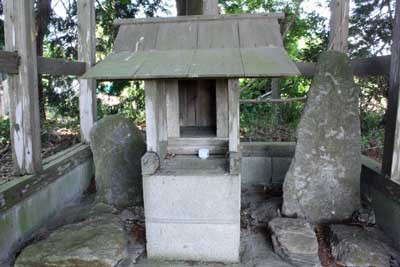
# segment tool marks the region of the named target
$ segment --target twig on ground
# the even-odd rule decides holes
[[[2,158],[4,154],[5,154],[9,151],[10,147],[10,144],[7,144],[4,148],[0,150],[0,160]]]

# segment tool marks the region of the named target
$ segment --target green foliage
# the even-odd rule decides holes
[[[379,55],[383,53],[387,53],[390,49],[392,38],[392,23],[394,20],[394,12],[395,0],[355,0],[355,6],[350,17],[351,28],[350,26],[350,50],[352,55],[355,56],[364,57],[374,55]]]
[[[383,114],[375,112],[366,112],[361,115],[361,132],[362,130],[361,141],[362,151],[367,155],[381,162],[383,156],[384,138],[384,132],[385,134],[384,126],[382,123]]]
[[[138,0],[134,1],[130,0],[110,1],[104,0],[96,0],[96,18],[98,22],[98,33],[101,38],[98,38],[98,46],[97,48],[98,52],[104,55],[109,53],[117,33],[118,28],[114,27],[113,23],[116,19],[131,18],[136,18],[139,14],[143,14],[147,17],[153,17],[158,11],[164,12],[166,11],[164,2],[160,0]]]
[[[295,135],[297,126],[299,122],[300,116],[303,109],[303,103],[260,103],[256,104],[242,104],[240,111],[240,121],[242,138],[247,141],[295,141],[296,137]]]
[[[303,47],[297,55],[297,60],[302,61],[316,62],[319,56],[323,51],[327,50],[327,46],[329,41],[329,33],[326,27],[326,19],[313,12],[307,15],[304,22],[304,27],[308,30],[304,30],[300,33],[296,33],[298,37],[301,33],[301,37],[297,42],[304,42]],[[291,30],[295,31],[296,29]],[[290,31],[290,35],[292,34]]]
[[[390,53],[392,37],[392,24],[394,17],[394,10],[395,0],[355,0],[354,4],[354,8],[350,17],[350,55],[353,57],[365,57],[386,54]],[[362,138],[361,142],[364,153],[371,157],[378,160],[382,160],[385,122],[384,117],[386,110],[386,106],[388,90],[388,77],[382,76],[377,77],[370,77],[356,80],[361,89],[360,102],[360,113]]]
[[[10,140],[10,122],[8,118],[6,119],[1,119],[0,117],[0,144],[5,144],[9,142]]]
[[[378,160],[382,160],[385,126],[384,115],[386,111],[386,103],[388,87],[388,77],[382,76],[377,77],[359,78],[356,81],[360,87],[360,110],[361,132],[362,134],[361,143],[363,151],[367,154]]]
[[[289,55],[293,60],[300,61],[316,61],[320,53],[326,49],[328,41],[328,32],[325,26],[326,24],[325,18],[315,13],[309,13],[301,8],[301,1],[283,0],[233,0],[229,1],[219,1],[226,13],[282,12],[285,14],[285,19],[281,21],[281,32],[285,34],[284,43],[286,49]],[[270,140],[293,141],[295,138],[295,130],[300,119],[301,113],[304,105],[300,102],[295,102],[284,104],[265,104],[249,104],[241,105],[241,121],[242,135],[246,138],[254,140]],[[279,80],[279,86],[282,98],[287,98],[300,97],[305,96],[310,86],[311,82],[310,78],[300,77],[286,78]],[[241,99],[256,99],[271,91],[271,79],[258,79],[245,89],[241,95]],[[245,79],[242,83],[242,88],[251,82]]]
[[[116,19],[123,18],[136,18],[139,14],[152,17],[159,11],[165,11],[164,3],[163,5],[160,0],[140,0],[136,1],[126,0],[118,1],[96,0],[97,42],[97,58],[100,60],[110,53],[118,29],[113,24]],[[45,38],[45,56],[56,58],[64,58],[73,60],[77,59],[77,0],[61,0],[65,10],[65,16],[61,17],[53,13],[51,14],[49,31]],[[78,101],[78,91],[79,87],[77,81],[74,77],[65,77],[47,76],[43,78],[44,86],[44,91],[47,110],[51,118],[64,117],[79,118]],[[143,89],[139,86],[133,86],[132,81],[116,81],[105,85],[100,83],[97,90],[100,94],[121,97],[121,101],[122,105],[108,107],[103,104],[99,103],[98,108],[99,118],[107,114],[121,113],[139,122],[143,121],[144,104]]]
[[[123,91],[118,94],[119,103],[115,105],[105,105],[100,101],[97,102],[97,109],[98,119],[99,119],[106,115],[113,114],[121,114],[128,118],[132,119],[134,121],[138,124],[143,124],[145,119],[145,111],[143,82],[135,81],[131,81],[128,85],[124,87]],[[111,89],[102,89],[105,91],[115,91],[111,87],[115,85],[115,83],[103,83],[98,87],[107,88]]]
[[[44,50],[44,55],[49,57],[58,58],[62,58],[72,60],[76,60],[78,57],[77,49],[78,43],[77,14],[77,4],[76,0],[62,0],[65,16],[58,15],[53,12],[50,17],[49,31],[45,37]]]
[[[310,13],[306,10],[298,9],[298,0],[293,1],[287,0],[232,0],[228,1],[220,0],[221,5],[227,13],[268,12],[285,12],[286,18],[281,23],[283,32],[285,25],[292,23],[290,30],[286,32],[284,43],[286,49],[292,59],[300,61],[316,61],[321,52],[327,49],[329,34],[326,19],[315,13]],[[350,17],[350,54],[354,57],[364,57],[388,53],[391,43],[391,37],[394,6],[395,0],[355,0],[355,4]],[[290,139],[294,140],[295,137],[291,135],[297,126],[303,106],[302,102],[276,106],[275,111],[271,104],[241,105],[241,117],[242,135],[247,138],[253,139],[276,140],[276,131],[281,135],[280,140]],[[357,82],[361,89],[360,102],[360,113],[363,150],[379,149],[377,153],[381,153],[384,133],[384,116],[386,109],[386,101],[388,86],[387,77],[369,77],[365,79],[358,79]],[[311,79],[301,78],[280,79],[281,97],[287,98],[305,96],[311,84]],[[252,99],[257,98],[270,91],[270,80],[265,79],[256,81],[242,93],[241,98],[246,99]],[[278,111],[279,124],[273,119]],[[250,82],[245,80],[241,83],[243,87]],[[282,131],[283,127],[288,131]]]

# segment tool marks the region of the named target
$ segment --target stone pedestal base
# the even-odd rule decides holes
[[[160,172],[143,178],[146,225],[147,253],[149,258],[159,258],[173,260],[183,260],[225,262],[239,262],[240,231],[240,175],[232,175],[225,173],[216,173],[205,169],[203,173],[197,170],[194,175],[189,169],[185,174]]]

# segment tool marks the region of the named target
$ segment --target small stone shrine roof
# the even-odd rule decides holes
[[[93,78],[105,80],[122,79],[207,78],[235,78],[295,76],[299,74],[297,67],[290,59],[284,49],[278,19],[284,16],[278,12],[269,14],[257,14],[205,16],[187,16],[168,18],[152,18],[119,20],[115,23],[120,27],[114,46],[113,53],[88,71],[82,78]]]

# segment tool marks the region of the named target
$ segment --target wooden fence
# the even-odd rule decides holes
[[[10,121],[11,127],[10,131],[15,169],[17,173],[21,175],[26,174],[39,173],[42,169],[39,110],[38,83],[38,74],[63,75],[72,75],[79,76],[83,74],[87,68],[93,66],[95,62],[96,45],[95,36],[95,9],[94,0],[78,0],[78,28],[79,48],[78,55],[79,61],[68,61],[60,59],[37,57],[36,48],[34,14],[34,1],[30,0],[3,0],[4,11],[5,51],[0,51],[0,72],[8,74],[8,86],[10,102]],[[83,143],[89,142],[89,132],[95,120],[96,108],[96,80],[80,80],[80,111],[81,139]]]

